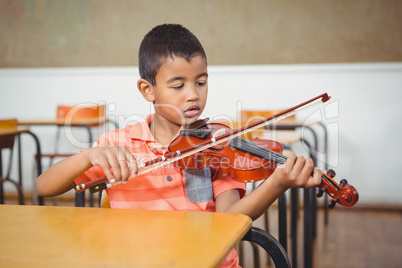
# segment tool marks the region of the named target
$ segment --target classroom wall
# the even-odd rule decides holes
[[[402,183],[399,176],[402,172],[402,167],[399,155],[402,150],[400,138],[402,117],[401,99],[402,95],[402,63],[379,63],[372,64],[272,65],[250,66],[210,66],[208,70],[209,74],[209,99],[204,115],[214,120],[239,119],[239,110],[255,110],[280,109],[292,106],[325,92],[332,96],[331,102],[322,106],[320,110],[312,110],[297,116],[299,120],[320,119],[327,126],[329,133],[328,165],[337,172],[337,181],[345,177],[360,192],[360,204],[402,204]],[[0,118],[14,117],[21,119],[55,118],[56,104],[89,104],[106,103],[108,115],[122,126],[142,120],[152,111],[152,106],[144,100],[136,88],[138,73],[137,68],[57,68],[43,69],[0,69]],[[30,136],[24,136],[23,140],[24,188],[30,190],[32,183],[34,145]],[[37,134],[40,139],[43,151],[48,152],[52,150],[56,129],[52,127],[32,127],[32,131]],[[85,132],[73,132],[68,131],[63,133],[66,138],[63,149],[77,151],[81,148],[85,148]],[[321,147],[317,154],[321,168],[325,151]],[[305,154],[305,148],[296,145],[296,153]],[[317,128],[317,132],[322,141],[323,133]],[[307,132],[303,132],[307,139],[311,138]]]

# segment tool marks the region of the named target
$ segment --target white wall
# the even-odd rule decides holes
[[[402,182],[398,176],[402,171],[402,165],[399,155],[402,150],[402,144],[400,140],[402,112],[401,104],[402,90],[402,63],[385,63],[383,64],[340,64],[306,65],[244,66],[209,66],[209,101],[204,114],[212,119],[223,119],[229,117],[237,121],[239,109],[256,110],[278,109],[292,106],[325,92],[332,96],[331,102],[324,104],[321,110],[313,110],[298,116],[301,121],[310,117],[319,118],[328,126],[330,139],[328,163],[337,173],[337,181],[345,177],[360,193],[360,203],[379,203],[402,204]],[[136,88],[138,73],[137,68],[62,68],[58,69],[0,69],[0,118],[37,119],[54,118],[56,104],[70,104],[106,102],[109,106],[108,114],[122,126],[140,120],[152,111],[152,107],[141,97]],[[24,187],[30,190],[32,177],[34,147],[31,138],[26,135],[23,140]],[[53,145],[54,127],[31,127],[32,131],[37,134],[41,141],[43,151],[50,151]],[[86,133],[77,131],[77,138],[69,141],[82,148]],[[323,150],[317,155],[322,158]]]

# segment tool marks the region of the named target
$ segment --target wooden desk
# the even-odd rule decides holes
[[[12,135],[24,133],[31,131],[29,127],[17,128],[19,129],[12,128],[8,128],[0,127],[0,136]]]
[[[0,213],[1,217],[0,226],[0,267],[138,267],[217,267],[230,251],[250,229],[252,223],[249,217],[237,214],[197,212],[182,212],[89,208],[0,205]]]
[[[19,120],[18,123],[20,125],[33,125],[37,126],[42,125],[46,125],[67,126],[87,126],[103,124],[109,122],[109,119],[105,118],[91,118],[87,119],[76,119],[68,121],[69,120],[61,119],[44,119],[34,120],[36,119],[28,120]]]
[[[114,123],[116,127],[118,125],[117,124],[107,118],[91,118],[87,119],[78,119],[67,121],[69,120],[61,119],[50,119],[28,120],[18,120],[18,125],[23,126],[27,125],[32,126],[55,126],[62,127],[60,126],[69,127],[82,127],[86,129],[87,129],[88,135],[88,142],[89,146],[91,146],[93,142],[92,134],[90,128],[94,126],[101,125],[110,122]]]

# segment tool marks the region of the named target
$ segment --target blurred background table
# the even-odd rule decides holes
[[[36,168],[39,175],[42,171],[41,164],[41,149],[39,140],[36,135],[31,132],[29,127],[18,127],[18,123],[16,119],[6,119],[4,120],[0,120],[0,187],[0,203],[3,204],[5,200],[4,195],[4,190],[3,185],[7,182],[12,184],[16,188],[18,195],[18,204],[25,204],[25,200],[23,192],[22,167],[22,163],[21,156],[22,152],[20,134],[26,134],[30,135],[33,139],[36,147],[36,161],[37,165]],[[15,147],[14,146],[17,139],[18,149],[18,180],[11,178],[11,172],[13,161],[13,155]],[[3,149],[9,149],[9,154],[6,172],[3,175]]]

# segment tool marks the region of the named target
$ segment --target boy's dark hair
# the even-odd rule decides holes
[[[201,44],[195,35],[190,32],[189,30],[178,24],[164,24],[155,27],[145,36],[140,46],[139,53],[139,72],[141,78],[145,79],[153,85],[156,85],[156,75],[158,70],[166,58],[175,56],[184,58],[189,62],[196,54],[200,54],[206,61],[207,58],[205,52]]]

